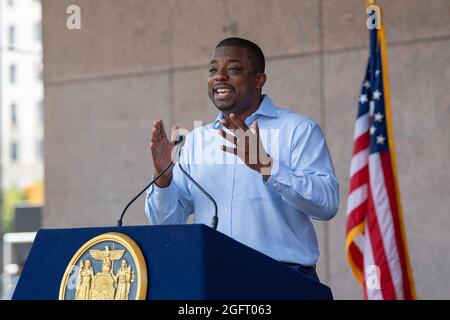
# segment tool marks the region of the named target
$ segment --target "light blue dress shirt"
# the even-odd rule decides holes
[[[262,143],[267,153],[272,157],[274,166],[270,177],[266,182],[259,173],[249,168],[235,155],[222,151],[220,147],[228,144],[218,133],[218,127],[227,130],[220,123],[222,112],[213,123],[193,129],[188,135],[179,160],[183,167],[217,202],[219,218],[218,230],[236,240],[279,261],[301,264],[307,266],[315,264],[320,256],[316,234],[311,219],[329,220],[337,213],[339,196],[338,184],[325,139],[318,125],[309,118],[290,111],[274,106],[269,97],[265,96],[257,111],[246,119],[245,123],[250,127],[254,120],[258,121]],[[189,215],[194,212],[194,222],[210,225],[214,210],[213,204],[185,177],[177,165],[173,170],[173,179],[168,187],[160,188],[154,185],[148,189],[145,210],[151,224],[179,224],[186,223]]]

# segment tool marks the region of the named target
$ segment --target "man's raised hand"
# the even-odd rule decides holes
[[[176,138],[179,127],[176,125],[172,127],[170,141],[167,136],[164,127],[163,122],[160,118],[159,120],[154,121],[152,130],[151,137],[150,147],[154,166],[155,170],[155,175],[161,173],[172,161],[172,151],[174,147],[174,142]],[[162,176],[155,182],[158,187],[166,187],[169,185],[172,178],[172,167]]]
[[[235,136],[231,136],[221,129],[219,129],[219,133],[222,137],[233,145],[232,147],[223,145],[221,147],[223,151],[237,155],[247,166],[261,174],[266,181],[270,176],[272,165],[272,160],[265,150],[260,139],[259,128],[257,121],[253,121],[251,129],[240,119],[232,112],[229,117],[225,117],[221,120],[221,124],[233,132]]]

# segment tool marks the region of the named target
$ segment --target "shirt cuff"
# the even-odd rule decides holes
[[[161,205],[169,203],[173,203],[178,200],[176,199],[175,198],[177,193],[176,192],[176,188],[173,177],[169,185],[169,186],[162,188],[158,187],[155,183],[148,188],[147,193],[147,201],[149,201],[151,196],[153,198],[153,202],[156,202]]]
[[[272,173],[265,183],[268,186],[278,191],[280,190],[280,184],[285,186],[289,186],[290,184],[290,179],[291,172],[289,167],[281,163],[279,163],[277,169],[276,167],[275,173]]]

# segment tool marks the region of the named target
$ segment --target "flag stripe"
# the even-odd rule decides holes
[[[376,300],[383,300],[383,291],[376,287],[370,286],[374,284],[370,281],[374,279],[370,277],[371,274],[368,269],[378,265],[375,260],[372,248],[372,241],[370,237],[366,237],[365,245],[364,250],[364,270],[365,280],[364,284],[365,292],[365,299]]]
[[[356,226],[352,229],[347,232],[346,243],[345,245],[347,256],[348,261],[350,265],[352,271],[355,277],[363,288],[364,286],[364,279],[363,274],[364,270],[363,263],[364,262],[358,261],[358,255],[354,256],[353,257],[352,252],[350,249],[354,242],[358,237],[364,233],[365,225],[364,221],[362,223]],[[358,267],[362,262],[362,266]]]
[[[361,234],[356,237],[355,238],[353,242],[352,242],[357,249],[358,249],[361,255],[364,249],[364,243],[365,239],[364,238],[364,234]],[[363,269],[363,266],[362,267]]]
[[[366,201],[368,197],[368,186],[369,185],[365,184],[356,189],[349,195],[347,203],[347,214],[349,214],[362,204],[362,203]]]
[[[380,153],[374,153],[369,156],[370,186],[374,203],[375,212],[377,216],[377,221],[382,235],[381,240],[387,260],[395,292],[396,299],[404,299],[402,285],[402,275],[399,256],[395,236],[394,224],[388,196],[383,172],[381,164]]]
[[[354,145],[353,156],[357,154],[361,151],[369,147],[370,143],[370,140],[369,131],[366,131],[365,134],[364,134],[360,136],[354,141]]]
[[[367,218],[367,228],[369,237],[366,238],[371,240],[368,240],[366,246],[366,251],[368,246],[370,246],[373,257],[373,261],[372,265],[374,265],[380,268],[380,282],[382,294],[383,298],[388,300],[395,299],[395,290],[391,280],[391,276],[389,267],[383,244],[381,231],[377,220],[377,216],[375,211],[374,204],[372,196],[372,192],[369,192],[369,206]],[[371,266],[366,264],[365,264],[365,269]]]
[[[368,166],[366,166],[352,176],[350,182],[350,190],[354,190],[362,185],[367,184],[367,183],[369,179],[369,173]]]
[[[366,113],[357,118],[355,125],[354,136],[354,141],[369,130],[369,115],[370,114]]]
[[[360,205],[352,210],[349,214],[347,220],[347,232],[349,232],[358,225],[365,221],[366,216],[368,203],[368,199],[366,198]]]
[[[404,293],[405,299],[412,299],[411,288],[409,279],[406,271],[407,267],[404,244],[402,239],[401,232],[397,203],[395,196],[395,190],[392,188],[387,188],[387,191],[392,212],[392,217],[395,230],[395,238],[398,250],[400,261],[402,273],[403,287],[402,289]],[[385,176],[386,185],[391,186],[395,183],[394,180],[391,163],[391,160],[388,154],[381,154],[381,162]]]
[[[353,260],[358,269],[362,270],[360,271],[362,272],[364,268],[363,262],[363,258],[362,249],[364,248],[359,248],[358,245],[357,246],[355,242],[352,242],[351,246],[350,244],[350,251],[353,258]]]
[[[352,176],[363,168],[367,166],[368,163],[368,159],[369,149],[367,146],[367,148],[361,151],[353,157],[353,158],[351,162],[350,176]]]

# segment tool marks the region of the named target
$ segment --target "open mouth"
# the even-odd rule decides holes
[[[218,85],[213,88],[214,97],[219,100],[224,100],[230,98],[234,93],[234,88],[230,87],[231,86]]]

